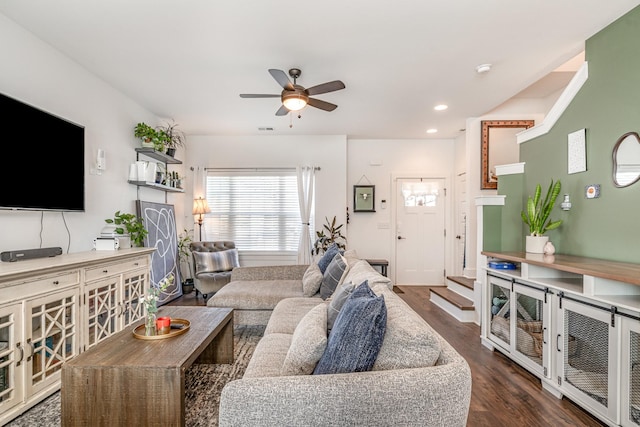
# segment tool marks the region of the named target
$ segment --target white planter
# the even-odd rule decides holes
[[[131,242],[130,235],[126,234],[122,235],[118,235],[119,249],[128,249],[132,247]]]
[[[533,236],[527,235],[525,243],[525,249],[527,253],[535,253],[540,254],[544,253],[544,246],[549,240],[548,236]]]

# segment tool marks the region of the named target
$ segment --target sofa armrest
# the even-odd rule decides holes
[[[301,425],[309,426],[328,425],[371,425],[466,426],[471,396],[471,373],[467,362],[458,356],[452,363],[423,368],[365,372],[350,374],[310,375],[238,379],[227,384],[221,394],[219,426],[248,426]]]
[[[237,267],[232,270],[231,281],[248,281],[271,280],[302,280],[304,273],[307,269],[309,265],[280,265],[276,266],[255,266]]]

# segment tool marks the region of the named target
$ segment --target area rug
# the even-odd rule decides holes
[[[190,427],[213,426],[218,426],[218,410],[221,391],[225,384],[235,379],[241,378],[252,355],[257,343],[264,333],[264,326],[234,326],[234,364],[216,364],[212,365],[194,364],[187,370],[185,378],[185,424]],[[37,426],[56,427],[61,425],[60,416],[60,391],[59,391],[7,424],[6,427],[30,427]]]

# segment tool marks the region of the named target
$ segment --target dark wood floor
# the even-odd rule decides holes
[[[429,287],[405,286],[396,289],[400,296],[453,346],[469,363],[472,373],[472,396],[467,427],[493,427],[512,426],[525,427],[572,426],[599,427],[605,425],[566,398],[558,399],[542,389],[540,380],[497,351],[492,352],[480,343],[480,329],[478,325],[460,322],[429,301]],[[171,302],[170,305],[206,305],[201,294],[196,298],[194,291]]]

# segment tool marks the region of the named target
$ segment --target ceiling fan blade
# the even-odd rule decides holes
[[[339,80],[333,81],[311,87],[311,88],[306,89],[306,93],[310,96],[320,94],[326,93],[343,89],[346,87],[343,82]]]
[[[312,98],[309,98],[308,103],[308,105],[327,111],[332,111],[336,109],[337,105],[324,101]]]
[[[278,116],[283,116],[287,115],[290,112],[283,104],[277,111],[275,115]]]
[[[293,85],[287,76],[284,71],[277,69],[268,69],[269,72],[272,76],[278,83],[282,87],[287,90],[294,90],[294,86]]]
[[[278,98],[282,96],[278,94],[277,94],[240,94],[240,97],[243,98]]]

